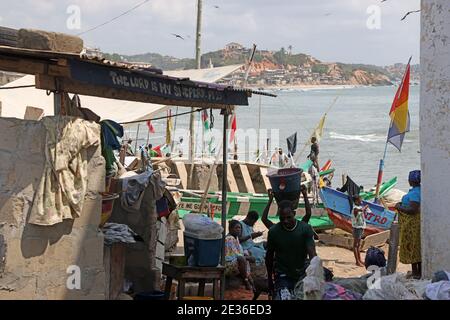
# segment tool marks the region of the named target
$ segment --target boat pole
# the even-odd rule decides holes
[[[197,18],[196,41],[196,65],[197,69],[201,69],[201,39],[202,5],[202,0],[197,0]],[[192,112],[190,116],[190,136],[189,155],[189,159],[188,159],[191,164],[191,166],[188,181],[188,186],[192,185],[192,181],[194,168],[194,149],[195,143],[194,128],[195,116],[194,112],[194,108],[190,108]]]
[[[376,187],[375,198],[374,202],[377,203],[379,203],[379,198],[380,188],[382,181],[384,167],[384,163],[387,151],[387,148],[388,142],[386,141],[383,158],[381,160],[380,158],[379,169],[378,174]]]
[[[261,121],[261,101],[262,99],[260,94],[259,99],[258,117],[258,123],[257,140],[257,147],[256,156],[257,162],[260,162],[260,160],[258,160],[260,157],[260,139]]]
[[[223,152],[222,171],[222,204],[221,221],[223,229],[222,238],[221,266],[225,267],[225,244],[226,228],[227,206],[227,140],[228,118],[231,110],[227,109],[222,109],[223,117],[223,141],[222,148]],[[225,274],[222,275],[221,284],[220,299],[224,301],[225,287]]]

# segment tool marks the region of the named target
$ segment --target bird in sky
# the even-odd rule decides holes
[[[405,20],[407,16],[413,13],[416,13],[422,11],[420,10],[414,10],[416,11],[411,11],[407,12],[403,18],[402,17],[401,21]]]
[[[333,13],[326,13],[325,16],[329,16]]]
[[[214,5],[214,6],[217,10],[219,7],[220,6]]]
[[[179,39],[185,40],[181,35],[172,33],[172,35],[176,37],[177,38],[181,38]]]

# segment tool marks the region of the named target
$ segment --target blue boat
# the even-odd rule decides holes
[[[348,232],[352,233],[351,212],[348,195],[334,189],[327,187],[321,188],[319,193],[325,208],[331,220],[334,222],[335,226]],[[376,203],[366,201],[362,201],[363,205],[368,205],[371,212],[365,214],[365,218],[367,226],[364,233],[365,236],[388,230],[389,230],[396,217],[396,213]]]

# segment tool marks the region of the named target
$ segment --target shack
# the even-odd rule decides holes
[[[53,97],[53,115],[41,118],[42,114],[32,120],[0,117],[0,155],[0,299],[102,299],[115,298],[110,289],[112,270],[104,258],[110,255],[104,246],[105,237],[100,229],[102,208],[102,194],[107,191],[105,163],[101,125],[81,111],[67,93],[112,99],[150,104],[149,114],[155,104],[195,108],[194,112],[203,108],[221,109],[224,121],[224,151],[227,141],[228,116],[235,105],[248,105],[248,99],[254,91],[165,75],[158,69],[136,69],[129,66],[86,57],[78,52],[65,52],[69,45],[58,45],[45,48],[0,46],[0,70],[22,73],[35,76],[35,88],[44,90]],[[141,243],[131,252],[126,251],[125,269],[136,278],[142,275],[141,291],[157,286],[150,280],[156,262],[153,253],[156,245],[155,222],[155,197],[149,196],[141,205],[140,215],[132,222],[115,211],[113,215],[116,221],[130,224],[141,239]],[[54,39],[55,35],[39,32],[48,39]],[[226,191],[223,197],[223,213],[226,209]],[[139,224],[140,219],[148,221],[143,225]],[[145,195],[152,190],[146,188]]]

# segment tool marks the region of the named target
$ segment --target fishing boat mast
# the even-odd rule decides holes
[[[192,184],[193,171],[194,167],[195,147],[195,139],[194,130],[195,114],[194,112],[195,108],[191,108],[190,121],[189,125],[190,127],[190,134],[189,153],[188,162],[191,163],[191,167],[188,180],[188,185]],[[196,38],[196,68],[201,70],[201,37],[202,15],[202,0],[197,0],[197,15]]]

